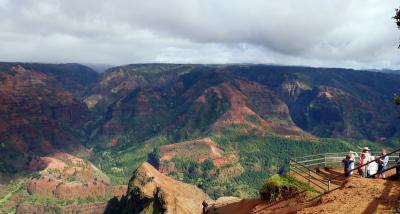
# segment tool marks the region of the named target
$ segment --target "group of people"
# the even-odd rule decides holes
[[[358,167],[357,170],[359,175],[363,177],[367,177],[375,175],[375,178],[385,178],[385,172],[387,168],[389,160],[389,156],[385,155],[387,154],[385,149],[382,149],[380,153],[379,158],[375,159],[375,157],[370,154],[370,150],[368,147],[364,147],[360,156],[359,157]],[[353,171],[355,171],[355,164],[356,160],[355,159],[359,155],[355,152],[349,152],[346,156],[342,161],[344,168],[344,172],[346,177],[353,175]],[[396,172],[399,177],[400,173],[400,153],[398,158],[396,160],[397,165]]]

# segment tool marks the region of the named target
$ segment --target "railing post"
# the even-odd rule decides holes
[[[328,191],[330,191],[331,181],[329,178],[328,183]]]
[[[311,171],[309,168],[308,173],[308,183],[310,186],[311,182]]]
[[[292,166],[292,162],[293,161],[289,160],[289,176],[292,176],[291,170],[292,168],[291,164]]]
[[[368,167],[367,169],[368,165],[368,164],[364,166],[363,175],[364,178],[368,177]]]
[[[324,168],[328,167],[327,166],[327,158],[325,153],[324,155]]]

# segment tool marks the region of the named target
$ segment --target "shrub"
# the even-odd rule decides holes
[[[300,192],[298,188],[289,183],[283,178],[278,175],[274,175],[265,181],[260,191],[260,195],[263,200],[266,200],[270,202],[290,197]]]
[[[36,172],[31,174],[31,178],[35,179],[39,179],[41,176],[41,174],[40,174]]]

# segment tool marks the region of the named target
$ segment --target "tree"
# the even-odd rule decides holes
[[[397,25],[397,26],[400,30],[400,9],[396,9],[396,11],[395,9],[396,13],[394,17],[392,18],[395,19],[395,21]]]
[[[396,105],[400,105],[400,95],[396,94],[395,93],[394,100],[394,101]]]
[[[395,9],[396,13],[394,17],[391,18],[395,19],[396,24],[399,30],[400,28],[400,9]],[[400,43],[398,47],[399,49],[400,47]]]

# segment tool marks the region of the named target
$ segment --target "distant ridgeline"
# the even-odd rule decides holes
[[[194,184],[203,189],[214,198],[224,195],[233,195],[243,197],[256,195],[263,179],[270,175],[285,172],[290,157],[316,153],[357,150],[366,145],[374,149],[399,146],[397,138],[399,131],[398,112],[393,102],[393,95],[398,91],[400,84],[400,74],[345,69],[297,67],[265,65],[215,65],[139,64],[111,68],[100,75],[87,67],[76,64],[51,65],[45,64],[0,63],[0,175],[11,175],[28,167],[33,158],[62,150],[88,158],[100,169],[108,175],[114,184],[127,183],[132,171],[144,161],[148,160],[162,172],[180,180]]]

